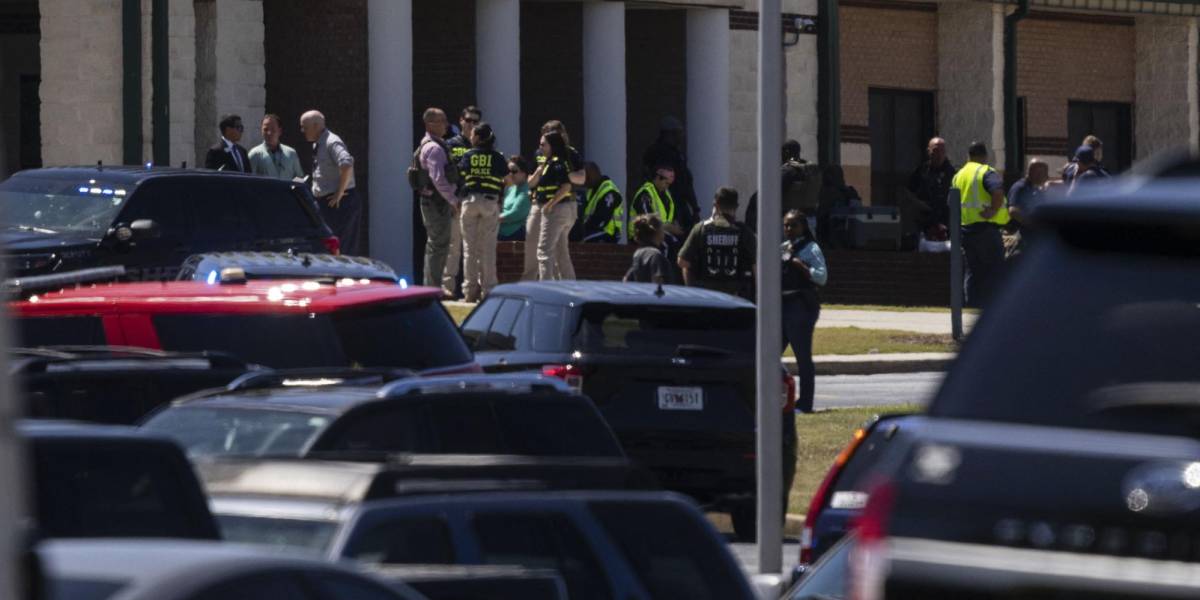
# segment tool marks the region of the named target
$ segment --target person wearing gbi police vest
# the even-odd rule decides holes
[[[988,150],[982,142],[971,143],[968,153],[968,162],[957,172],[952,181],[953,187],[959,191],[961,203],[962,244],[967,264],[965,283],[967,306],[982,307],[991,299],[1004,262],[1004,249],[1001,228],[1009,222],[1009,214],[1006,205],[1002,180],[999,174],[987,164]]]
[[[462,156],[459,163],[459,171],[463,176],[465,198],[461,204],[460,221],[463,238],[464,279],[463,284],[464,299],[468,302],[478,302],[497,285],[496,262],[495,252],[499,225],[500,196],[508,169],[504,156],[495,150],[496,136],[488,123],[479,123],[472,130],[471,140],[473,147]]]
[[[753,300],[753,285],[757,242],[754,234],[746,225],[737,221],[738,193],[733,188],[721,187],[716,191],[712,217],[694,226],[683,245],[677,262],[682,271],[685,284],[719,291]]]
[[[622,196],[615,183],[608,177],[601,174],[598,165],[589,161],[584,168],[586,176],[585,185],[587,190],[583,216],[583,241],[590,243],[619,243],[624,226],[625,211]]]

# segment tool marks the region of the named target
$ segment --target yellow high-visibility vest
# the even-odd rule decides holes
[[[1002,203],[1001,208],[989,219],[983,218],[982,214],[984,210],[991,206],[991,195],[984,186],[984,177],[995,170],[986,164],[974,162],[967,162],[956,174],[952,181],[952,185],[959,190],[962,210],[961,223],[964,226],[982,222],[988,222],[1003,226],[1009,222],[1010,218],[1006,203]]]

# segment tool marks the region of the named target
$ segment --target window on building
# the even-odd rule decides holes
[[[1086,135],[1096,135],[1103,143],[1102,165],[1112,173],[1124,171],[1131,165],[1134,152],[1132,125],[1132,106],[1128,103],[1069,101],[1068,106],[1068,138],[1069,152],[1073,153]]]
[[[869,120],[871,155],[871,201],[874,206],[898,206],[904,196],[909,175],[925,160],[928,141],[934,134],[934,96],[932,92],[873,88],[869,90]]]

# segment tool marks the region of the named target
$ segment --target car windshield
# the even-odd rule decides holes
[[[173,438],[192,456],[230,455],[273,456],[298,456],[330,422],[330,417],[308,413],[276,410],[222,407],[178,406],[160,412],[150,418],[142,427]]]
[[[1194,351],[1200,334],[1200,267],[1195,258],[1079,250],[1048,236],[1035,253],[1023,260],[1033,260],[1009,280],[1005,297],[980,321],[930,408],[932,415],[1018,423],[1200,437],[1200,356]]]
[[[48,234],[72,233],[94,238],[101,238],[112,225],[125,200],[133,192],[122,184],[118,185],[97,180],[81,180],[43,179],[19,176],[0,184],[0,224],[6,229]]]
[[[747,308],[724,309],[674,306],[628,306],[599,304],[584,306],[583,319],[575,335],[576,347],[587,352],[603,354],[678,355],[704,355],[717,357],[750,354],[754,352],[755,335],[754,310]]]
[[[243,543],[309,550],[318,553],[324,553],[329,547],[337,530],[337,522],[303,519],[217,514],[216,519],[224,541],[238,543]]]

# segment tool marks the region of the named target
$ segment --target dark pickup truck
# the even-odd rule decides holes
[[[858,522],[858,544],[850,564],[855,598],[1087,599],[1200,597],[1200,352],[1200,215],[1193,181],[1153,182],[1133,189],[1114,185],[1045,203],[1033,213],[1039,226],[1028,238],[1033,243],[975,329],[922,420],[903,428],[891,446]]]
[[[76,424],[47,421],[23,421],[17,429],[31,455],[31,474],[34,482],[32,499],[38,536],[46,538],[74,538],[111,537],[220,539],[217,527],[195,473],[180,448],[170,440],[124,427]]]

